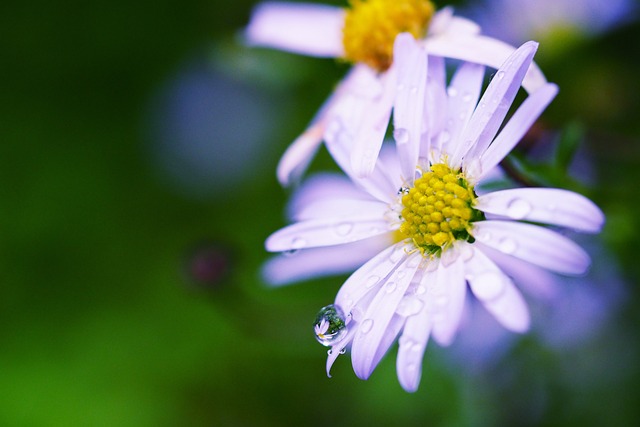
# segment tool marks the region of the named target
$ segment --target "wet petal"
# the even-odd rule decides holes
[[[431,329],[430,315],[427,309],[423,308],[420,312],[407,318],[405,324],[402,335],[399,339],[399,346],[396,364],[397,373],[400,384],[406,391],[411,392],[416,391],[420,382],[422,369],[422,362],[428,341]]]
[[[348,273],[357,269],[392,243],[390,235],[380,235],[367,239],[342,245],[307,249],[298,251],[292,254],[282,254],[272,258],[265,263],[262,268],[262,276],[267,283],[273,286],[287,285],[299,281],[315,278]]]
[[[456,71],[447,90],[448,96],[448,101],[447,118],[444,131],[441,135],[443,153],[451,152],[455,146],[459,143],[458,139],[466,126],[477,104],[482,86],[484,77],[485,67],[482,65],[465,62]]]
[[[358,304],[365,295],[371,291],[377,292],[377,290],[383,282],[396,267],[401,262],[405,259],[404,242],[400,242],[388,247],[367,262],[350,276],[340,289],[336,297],[335,302],[345,313],[350,313],[354,307]]]
[[[421,253],[417,252],[407,256],[405,259],[388,278],[381,287],[368,308],[365,314],[353,341],[352,352],[352,362],[355,373],[360,379],[367,379],[375,367],[380,355],[381,343],[386,342],[389,337],[385,335],[397,307],[413,278],[422,258]]]
[[[392,67],[380,77],[381,94],[372,100],[363,116],[362,123],[356,133],[353,147],[351,153],[351,166],[354,176],[359,177],[366,177],[370,175],[375,167],[377,158],[383,142],[391,114],[395,91],[395,67]]]
[[[467,126],[463,132],[458,145],[452,155],[451,160],[452,165],[458,166],[462,158],[466,157],[474,159],[484,152],[494,138],[518,91],[527,69],[531,63],[538,46],[536,42],[527,42],[514,52],[497,71],[479,102]]]
[[[423,43],[428,54],[457,59],[485,65],[498,69],[504,62],[516,49],[516,48],[508,44],[489,37],[478,35],[471,36],[465,35],[458,35],[445,33],[445,34],[435,36],[427,38]],[[546,79],[540,69],[535,63],[531,63],[524,79],[522,83],[523,87],[527,92],[532,93],[546,83]]]
[[[472,257],[466,261],[467,277],[471,290],[489,312],[506,328],[515,332],[524,332],[529,329],[530,321],[529,311],[524,299],[509,277],[504,274],[489,258],[478,249],[474,248]]]
[[[389,225],[387,221],[379,216],[372,216],[365,213],[358,216],[347,217],[322,218],[294,223],[275,232],[266,240],[266,249],[271,252],[279,252],[297,250],[316,247],[338,245],[348,243],[389,232]]]
[[[492,192],[479,197],[476,201],[476,208],[485,212],[499,215],[519,220],[538,222],[571,228],[576,230],[595,233],[600,231],[604,223],[604,214],[595,204],[585,197],[577,193],[562,189],[540,188],[519,188]]]
[[[481,156],[480,161],[481,171],[476,172],[477,179],[481,179],[484,175],[498,164],[518,143],[549,104],[555,97],[558,91],[557,85],[551,83],[547,83],[541,88],[529,96],[525,100],[513,115],[493,142]]]
[[[461,257],[457,256],[456,260],[451,264],[446,267],[442,261],[440,264],[435,278],[437,283],[433,288],[435,293],[430,292],[432,288],[427,285],[427,289],[432,300],[430,305],[433,311],[433,327],[432,334],[434,339],[442,346],[447,346],[451,344],[459,325],[463,310],[466,294],[466,283],[464,275],[464,264]]]
[[[510,221],[503,221],[493,220],[474,223],[472,234],[478,241],[507,254],[559,273],[574,275],[580,275],[586,271],[590,263],[590,258],[582,248],[569,239],[555,232],[540,226]]]
[[[397,88],[394,109],[394,138],[396,142],[403,178],[412,185],[418,159],[422,130],[424,102],[427,79],[427,57],[411,34],[404,33],[397,36],[394,47],[394,66],[397,70]]]
[[[249,24],[244,35],[248,45],[269,47],[302,54],[321,57],[341,57],[343,52],[342,29],[344,22],[344,11],[340,8],[322,5],[273,2],[266,2],[258,5],[254,10]]]
[[[321,120],[310,125],[287,149],[279,161],[277,168],[277,177],[282,186],[288,186],[299,179],[307,168],[312,158],[317,151],[322,141],[325,123]]]

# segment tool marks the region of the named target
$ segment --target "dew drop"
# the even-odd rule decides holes
[[[367,279],[366,280],[364,285],[366,289],[369,289],[373,287],[379,282],[380,278],[381,277],[377,276],[373,275],[375,276],[371,276]]]
[[[360,327],[360,331],[362,334],[366,334],[371,331],[371,330],[373,327],[373,320],[371,319],[367,319],[363,321],[361,326]]]
[[[349,234],[353,229],[353,224],[351,223],[346,222],[338,224],[335,228],[335,231],[337,235],[341,236],[345,236]]]
[[[417,295],[422,295],[426,293],[426,288],[423,286],[421,285],[417,287],[415,293]]]
[[[332,304],[322,308],[317,315],[314,324],[314,330],[316,338],[323,346],[330,346],[339,341],[346,335],[347,331],[345,320],[342,310],[337,306]]]
[[[472,96],[469,92],[465,92],[463,95],[462,100],[463,102],[468,103],[472,100]]]
[[[446,306],[449,302],[449,297],[446,295],[439,295],[436,300],[436,304],[440,306]]]
[[[510,238],[504,238],[499,241],[498,245],[498,249],[502,252],[506,254],[511,254],[515,253],[517,249],[517,245],[516,241]]]
[[[440,139],[441,143],[445,143],[449,141],[451,138],[451,136],[449,132],[447,131],[443,131],[440,135]]]
[[[523,219],[531,212],[532,208],[531,204],[525,200],[517,198],[515,198],[508,203],[507,208],[507,215],[512,218],[517,219]]]
[[[496,78],[499,80],[502,80],[504,78],[505,74],[505,72],[504,71],[500,71],[496,74]]]
[[[418,87],[416,86],[412,86],[410,89],[410,93],[414,95],[418,93]]]
[[[407,317],[417,314],[423,308],[424,304],[420,299],[415,296],[407,296],[402,299],[397,308],[396,311],[400,316]]]
[[[397,91],[400,92],[404,90],[405,88],[404,84],[398,84],[397,87]]]
[[[479,300],[489,301],[499,297],[504,291],[506,287],[506,284],[502,276],[494,272],[483,272],[470,279],[471,279],[470,283],[474,294]]]
[[[447,93],[450,98],[456,97],[458,95],[458,91],[457,88],[449,86],[447,90]]]
[[[344,348],[342,348],[339,353],[340,354],[342,355],[346,353],[346,347]]]
[[[392,293],[396,290],[397,286],[395,282],[388,282],[385,286],[385,290],[388,294]]]
[[[297,250],[301,249],[305,247],[307,243],[305,239],[300,237],[297,237],[292,240],[291,245],[292,250]]]
[[[409,133],[407,129],[402,128],[398,128],[394,130],[393,135],[396,142],[400,144],[404,144],[409,142]]]

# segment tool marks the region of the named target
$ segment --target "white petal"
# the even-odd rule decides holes
[[[316,247],[337,245],[352,242],[388,232],[389,232],[389,224],[385,219],[379,216],[372,216],[366,213],[347,218],[324,218],[304,221],[292,224],[277,231],[269,236],[265,244],[268,251],[277,252],[297,250]]]
[[[592,202],[584,196],[567,190],[546,188],[519,188],[492,192],[479,197],[476,201],[476,208],[486,213],[491,213],[514,219],[543,223],[562,226],[585,232],[600,232],[605,219],[601,210]]]
[[[458,142],[461,133],[466,126],[477,104],[482,86],[484,77],[485,67],[481,65],[467,62],[465,62],[456,71],[447,90],[448,96],[448,107],[447,112],[448,116],[446,121],[445,130],[440,137],[444,139],[442,143],[442,152],[446,153],[451,152]],[[453,144],[453,148],[448,148]]]
[[[458,166],[461,159],[466,156],[472,159],[478,158],[486,149],[495,136],[515,97],[528,67],[537,49],[538,44],[534,42],[527,42],[513,53],[498,70],[482,97],[460,139],[460,144],[456,147],[451,157],[452,166]]]
[[[517,144],[557,94],[558,90],[557,86],[551,83],[547,83],[541,88],[526,98],[504,127],[500,133],[481,156],[480,161],[481,171],[474,174],[479,181],[485,174],[497,165]]]
[[[537,299],[546,300],[552,300],[558,293],[560,284],[557,275],[547,270],[525,261],[503,253],[477,241],[473,245],[481,251],[497,264],[518,286],[523,292]]]
[[[428,341],[431,329],[431,324],[429,312],[424,307],[420,312],[407,318],[402,335],[399,340],[399,346],[396,364],[397,373],[399,381],[402,386],[406,391],[411,392],[416,391],[420,382],[422,362]]]
[[[300,212],[304,211],[308,205],[314,202],[336,199],[372,200],[371,196],[353,183],[349,178],[341,174],[335,173],[317,173],[306,179],[293,193],[287,206],[288,218],[292,220],[298,219]]]
[[[451,344],[459,325],[463,310],[466,293],[466,283],[464,275],[464,265],[462,257],[458,256],[455,262],[448,266],[444,266],[444,262],[440,262],[437,273],[435,276],[436,282],[435,286],[430,286],[427,283],[427,290],[430,298],[429,305],[432,310],[433,329],[432,332],[433,337],[441,346],[447,346]]]
[[[510,221],[493,221],[482,221],[474,223],[472,234],[477,240],[504,253],[521,259],[556,272],[572,275],[579,275],[584,273],[590,264],[589,256],[581,247],[569,239],[555,232],[540,226]]]
[[[254,10],[245,34],[246,41],[249,45],[270,47],[297,53],[321,57],[339,57],[343,54],[342,31],[344,24],[344,11],[340,8],[322,5],[273,2],[266,2],[258,5]]]
[[[389,339],[385,335],[399,303],[403,297],[420,263],[422,256],[418,251],[412,255],[408,255],[405,259],[388,278],[381,287],[369,306],[357,331],[353,341],[352,352],[352,362],[355,373],[360,379],[367,379],[374,369],[380,354],[381,344]]]
[[[371,291],[376,292],[384,280],[399,263],[404,259],[406,255],[403,242],[400,242],[386,248],[353,273],[341,287],[336,297],[335,302],[346,314],[351,313],[353,309],[362,299],[365,295]]]
[[[445,33],[445,34],[429,37],[423,42],[424,46],[428,54],[440,56],[447,58],[453,58],[489,66],[496,69],[500,67],[507,58],[516,50],[513,46],[489,37],[478,35],[471,36],[467,35],[460,35]],[[546,79],[536,64],[532,63],[529,68],[525,77],[522,83],[523,87],[527,92],[532,93],[546,83]]]
[[[481,29],[480,26],[471,20],[453,15],[453,7],[444,7],[435,13],[429,26],[428,37],[435,35],[446,33],[453,34],[461,34],[474,35],[480,33]]]
[[[424,103],[427,78],[427,57],[411,34],[404,33],[397,36],[394,45],[394,66],[397,71],[397,88],[394,109],[394,135],[400,160],[403,177],[409,184],[413,183],[419,153],[422,128]]]
[[[429,156],[434,163],[441,162],[439,144],[432,147],[431,141],[433,137],[443,132],[446,121],[447,109],[446,74],[446,70],[444,58],[432,56],[428,59],[427,74],[427,81],[424,112],[420,130],[421,134],[421,138],[420,153],[427,153],[423,157]]]
[[[320,219],[325,218],[343,218],[347,219],[360,216],[364,211],[371,218],[384,218],[389,212],[389,206],[386,204],[377,200],[365,200],[336,198],[334,199],[328,199],[311,202],[299,211],[296,219],[299,221]]]
[[[299,179],[306,169],[321,144],[325,123],[321,120],[310,125],[287,149],[280,160],[277,167],[277,177],[282,186],[289,186],[293,182]]]
[[[472,257],[466,261],[467,275],[467,280],[473,293],[483,304],[488,311],[505,327],[515,332],[523,332],[529,329],[530,321],[529,312],[525,301],[509,277],[504,274],[491,260],[478,249],[474,248]]]
[[[279,255],[267,261],[262,268],[262,276],[267,283],[274,286],[281,286],[304,280],[321,277],[348,273],[357,269],[379,252],[391,244],[391,235],[380,235],[367,239],[342,245],[307,249],[298,251],[292,254],[285,254]]]
[[[381,95],[373,99],[368,106],[354,140],[354,144],[351,153],[351,165],[353,173],[356,177],[366,177],[370,175],[373,170],[386,133],[391,113],[395,91],[395,67],[393,66],[380,76],[379,83],[382,89]]]

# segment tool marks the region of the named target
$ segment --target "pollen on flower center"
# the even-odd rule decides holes
[[[468,183],[460,171],[453,171],[445,162],[431,165],[431,169],[415,181],[413,188],[403,188],[401,200],[403,208],[401,214],[403,220],[398,231],[403,238],[411,238],[413,242],[423,254],[438,255],[456,240],[462,240],[473,241],[473,237],[469,234],[470,223],[484,218],[482,212],[472,208],[476,197],[473,187]]]
[[[351,8],[346,11],[345,24],[343,30],[343,41],[346,60],[354,62],[363,62],[379,71],[387,70],[392,63],[394,41],[397,35],[407,31],[417,38],[424,36],[435,9],[431,1],[421,0],[349,0]]]

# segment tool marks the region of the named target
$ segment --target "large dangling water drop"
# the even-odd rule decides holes
[[[338,306],[332,304],[322,308],[316,317],[314,325],[314,330],[316,338],[323,346],[330,346],[339,341],[345,336],[347,331],[344,314]]]

